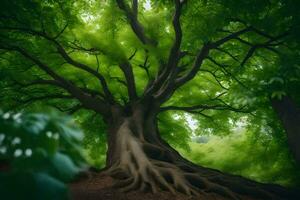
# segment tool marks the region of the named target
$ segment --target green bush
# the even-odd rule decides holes
[[[65,183],[69,181],[81,170],[85,167],[84,160],[82,157],[82,152],[80,145],[83,135],[81,131],[73,125],[71,119],[54,113],[47,114],[37,113],[22,113],[0,112],[0,187],[1,199],[56,199],[68,199],[68,192]]]

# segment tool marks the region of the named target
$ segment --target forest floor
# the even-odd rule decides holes
[[[136,191],[125,193],[120,192],[118,189],[112,187],[113,179],[110,177],[101,173],[94,173],[94,172],[87,177],[83,177],[72,183],[68,186],[70,187],[71,199],[76,200],[223,200],[228,199],[213,193],[210,193],[205,196],[198,197],[188,196],[179,193],[175,195],[171,193],[166,191],[162,191],[155,194]],[[245,196],[242,200],[255,200]]]

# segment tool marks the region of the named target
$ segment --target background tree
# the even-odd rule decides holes
[[[24,0],[11,2],[5,1],[1,10],[0,35],[2,90],[2,101],[8,107],[20,106],[24,107],[33,103],[53,106],[62,111],[73,113],[81,109],[87,110],[101,116],[107,127],[107,141],[108,145],[106,165],[108,173],[118,180],[117,184],[125,191],[136,189],[157,191],[159,187],[174,192],[178,190],[188,194],[205,194],[211,192],[237,200],[245,195],[257,196],[264,198],[286,197],[286,191],[276,186],[264,185],[235,176],[226,175],[218,171],[197,166],[188,161],[161,138],[158,126],[158,119],[170,118],[169,111],[181,111],[200,115],[216,124],[226,123],[231,112],[250,113],[253,104],[265,105],[264,98],[254,98],[246,101],[236,95],[252,97],[256,91],[256,79],[265,81],[265,74],[271,74],[278,71],[280,60],[288,55],[293,58],[293,51],[290,46],[297,48],[297,39],[299,18],[296,9],[299,3],[292,1],[264,1],[238,2],[229,0],[225,1],[187,1],[183,0],[151,2],[118,0],[114,1],[38,1],[32,2]]]

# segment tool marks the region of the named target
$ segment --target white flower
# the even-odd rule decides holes
[[[52,136],[52,132],[51,131],[47,131],[46,133],[47,137],[51,138]]]
[[[0,153],[5,154],[7,152],[7,148],[5,147],[1,147],[0,149]]]
[[[2,142],[5,138],[5,134],[4,133],[0,133],[0,143],[2,143]]]
[[[3,119],[8,119],[10,117],[10,113],[6,112],[8,113],[6,113],[3,115]]]
[[[18,120],[20,118],[21,114],[22,113],[18,113],[14,114],[12,118],[15,120]]]
[[[19,137],[15,137],[12,141],[12,143],[11,141],[12,145],[20,144],[21,143],[21,139]]]
[[[32,150],[30,149],[26,149],[25,151],[25,155],[28,157],[30,157],[32,154]]]
[[[18,157],[22,155],[23,153],[24,152],[20,149],[16,149],[18,150],[15,150],[14,155],[16,157]]]

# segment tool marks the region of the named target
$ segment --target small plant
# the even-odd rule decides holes
[[[79,144],[82,138],[82,132],[74,126],[72,122],[69,118],[52,113],[48,115],[40,113],[24,113],[0,112],[0,187],[1,199],[67,199],[68,195],[67,188],[64,183],[70,181],[84,166],[84,161],[81,155],[81,150]]]

